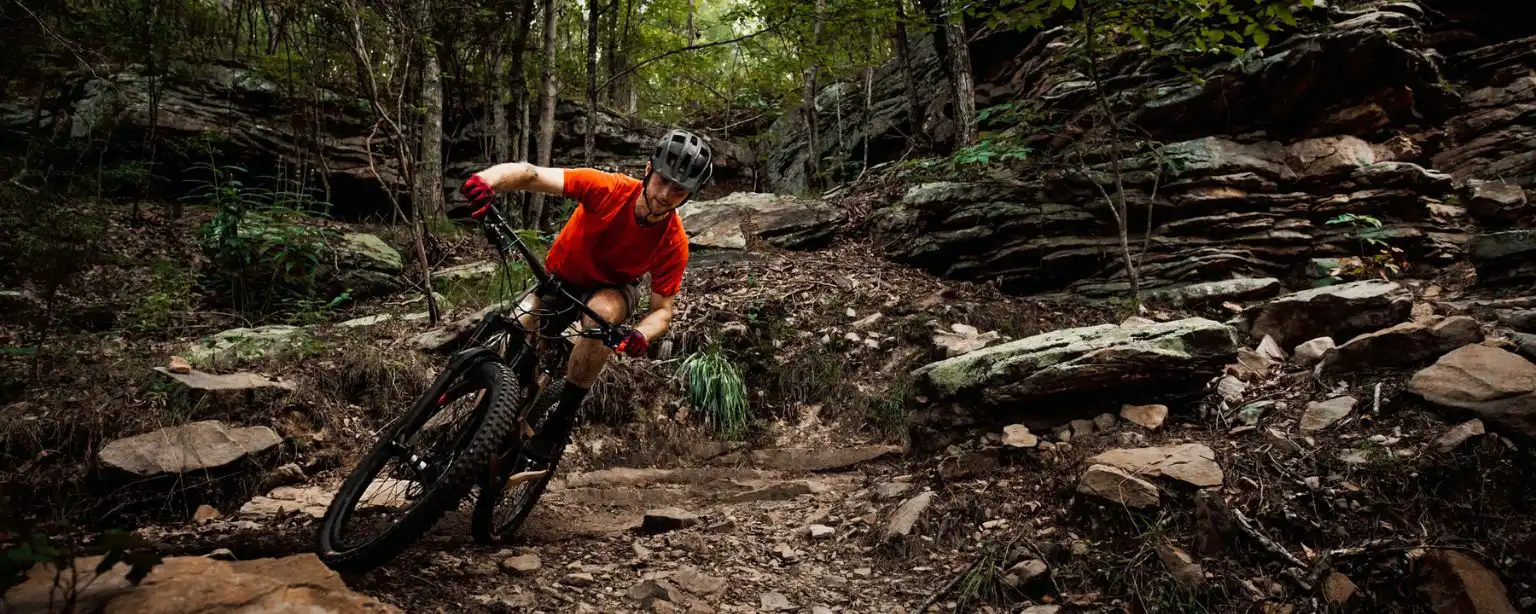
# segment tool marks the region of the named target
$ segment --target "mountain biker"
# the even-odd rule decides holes
[[[651,274],[650,311],[613,350],[634,357],[644,356],[650,342],[669,329],[689,254],[687,235],[675,210],[707,183],[713,173],[711,149],[703,139],[687,131],[673,129],[659,140],[640,180],[588,168],[544,168],[524,162],[500,163],[470,176],[460,190],[477,209],[492,202],[497,193],[519,190],[575,199],[578,205],[550,248],[544,264],[553,278],[608,322],[622,325],[629,319],[639,297],[639,277]],[[597,339],[576,338],[569,360],[559,404],[545,428],[529,444],[531,454],[547,462],[564,444],[582,403],[607,362],[610,351]],[[576,313],[559,292],[537,296],[532,310],[521,318],[524,327],[546,338],[573,324]],[[569,314],[565,322],[539,322],[535,313]],[[583,318],[583,328],[596,326],[589,318]]]

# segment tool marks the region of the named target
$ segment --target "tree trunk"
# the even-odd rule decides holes
[[[584,131],[584,143],[583,148],[584,164],[589,167],[594,166],[596,119],[598,114],[597,87],[597,58],[599,27],[599,20],[601,15],[600,4],[597,0],[586,0],[588,5],[587,58],[587,110]]]
[[[543,27],[543,57],[539,103],[539,136],[537,165],[546,166],[551,165],[554,130],[554,119],[558,86],[555,72],[556,66],[557,32],[558,16],[555,0],[542,0],[544,20]],[[546,197],[537,193],[533,197],[532,214],[532,227],[541,230],[545,228]]]
[[[960,5],[954,0],[948,0],[948,6],[955,14],[949,16],[946,22],[947,36],[949,40],[951,72],[955,104],[954,120],[956,124],[956,149],[973,145],[977,139],[976,124],[975,92],[968,46],[968,38],[965,32],[963,16],[960,12]]]
[[[423,114],[420,131],[420,151],[417,162],[416,196],[414,200],[423,217],[442,214],[444,207],[442,184],[443,179],[442,156],[442,117],[443,113],[442,84],[439,63],[435,49],[428,46],[424,50],[421,96]]]
[[[512,137],[507,115],[510,94],[509,81],[505,78],[506,66],[505,48],[497,50],[493,59],[491,72],[492,92],[491,108],[492,114],[492,134],[493,163],[501,163],[511,160],[512,150]]]
[[[920,143],[927,141],[924,129],[925,119],[925,109],[921,104],[909,57],[909,42],[906,29],[905,0],[895,0],[896,16],[893,45],[900,74],[903,81],[908,108],[909,134]]]
[[[607,23],[608,31],[604,59],[607,78],[611,80],[620,70],[617,55],[619,28],[619,0],[611,0],[606,12],[608,16]],[[614,84],[610,81],[601,95],[611,106],[618,106],[613,96]]]
[[[529,159],[529,148],[527,144],[531,133],[527,109],[529,97],[526,82],[526,74],[524,66],[528,39],[536,7],[533,0],[523,0],[519,9],[517,30],[511,45],[511,73],[507,78],[511,88],[514,107],[519,114],[514,139],[513,159],[523,161]]]
[[[820,183],[820,149],[816,103],[817,83],[819,68],[817,56],[819,56],[826,0],[816,0],[816,16],[814,25],[813,48],[813,59],[805,71],[802,95],[803,101],[802,109],[807,131],[807,146],[805,166],[807,188],[818,192]]]

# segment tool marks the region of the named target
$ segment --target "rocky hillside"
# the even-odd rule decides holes
[[[101,581],[120,591],[90,596],[116,604],[196,593],[211,604],[240,602],[284,590],[287,602],[321,602],[326,611],[569,611],[574,612],[915,611],[928,602],[941,611],[1114,612],[1178,610],[1300,612],[1324,611],[1513,612],[1536,608],[1536,500],[1523,475],[1536,433],[1536,297],[1491,298],[1419,281],[1362,281],[1260,299],[1246,283],[1205,287],[1204,302],[1130,318],[1091,300],[1011,298],[985,286],[948,282],[883,261],[865,246],[845,243],[810,252],[782,222],[760,233],[710,219],[693,227],[702,242],[670,348],[658,347],[656,360],[723,342],[747,372],[758,421],[747,441],[717,441],[662,371],[633,362],[607,376],[595,407],[634,411],[617,427],[600,417],[584,428],[522,537],[508,544],[475,545],[455,515],[397,561],[365,576],[298,578],[285,570],[306,569],[314,522],[376,422],[423,383],[438,362],[416,348],[447,333],[388,303],[367,303],[325,325],[232,331],[195,344],[161,346],[190,360],[142,374],[178,387],[164,414],[184,418],[107,438],[89,461],[116,503],[146,519],[135,531],[168,559],[133,590],[114,572]],[[43,567],[5,596],[13,604],[39,604],[50,591],[52,574]],[[760,211],[791,209],[797,202],[770,198]],[[757,201],[738,195],[732,211]]]
[[[1512,257],[1532,249],[1524,234],[1481,235],[1529,225],[1536,217],[1523,190],[1536,184],[1531,120],[1536,94],[1532,35],[1500,20],[1509,8],[1489,2],[1476,9],[1425,3],[1358,2],[1327,5],[1304,16],[1301,31],[1273,41],[1266,49],[1203,69],[1204,81],[1194,84],[1166,58],[1150,59],[1134,50],[1105,60],[1105,93],[1119,116],[1138,127],[1151,150],[1122,160],[1133,249],[1141,264],[1144,289],[1237,277],[1275,277],[1301,288],[1326,278],[1341,258],[1375,256],[1362,237],[1381,241],[1400,251],[1398,265],[1425,274],[1470,259],[1487,282],[1530,279]],[[1007,101],[1029,110],[992,129],[1031,148],[1039,163],[993,173],[983,182],[948,181],[915,187],[898,198],[877,199],[863,229],[882,235],[894,258],[950,278],[995,281],[1016,294],[1067,289],[1091,296],[1110,296],[1128,290],[1115,219],[1100,187],[1115,190],[1105,142],[1078,141],[1093,109],[1094,88],[1066,56],[1073,34],[1061,27],[1021,41],[991,41],[991,53],[978,55],[978,107]],[[876,144],[891,142],[906,120],[905,100],[888,66],[879,75],[873,125],[863,126],[862,100],[841,112],[848,144],[858,145],[867,130]],[[795,177],[804,143],[792,116],[784,116],[766,160],[776,188],[796,190],[804,181]],[[926,101],[943,97],[933,53],[920,47],[914,60]],[[1383,223],[1364,232],[1336,220],[1342,215],[1369,216]],[[825,89],[820,98],[835,100],[855,83]],[[898,158],[901,151],[872,152],[871,163]],[[834,125],[836,113],[821,110],[822,126]]]
[[[32,103],[0,104],[0,133],[63,135],[82,147],[91,139],[107,142],[114,161],[141,165],[153,160],[169,196],[185,192],[184,178],[192,164],[209,161],[246,168],[251,177],[277,177],[306,186],[332,204],[335,215],[347,219],[390,217],[388,191],[397,191],[409,206],[392,137],[369,122],[368,102],[337,91],[317,89],[309,96],[291,91],[248,65],[184,65],[161,85],[158,120],[150,123],[151,85],[133,70],[111,75],[74,75],[61,84],[57,93],[35,108]],[[648,159],[656,140],[669,128],[605,110],[598,115],[594,167],[638,173]],[[482,107],[445,118],[444,191],[455,189],[462,178],[488,164],[489,122]],[[556,107],[554,165],[581,165],[586,106],[562,100]],[[717,177],[721,186],[751,185],[751,162],[739,147],[720,141]],[[368,151],[375,155],[370,168]],[[147,138],[152,128],[157,138]]]

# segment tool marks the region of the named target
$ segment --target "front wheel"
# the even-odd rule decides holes
[[[491,475],[489,481],[481,490],[475,504],[472,517],[472,534],[478,543],[492,543],[509,540],[516,535],[553,477],[569,440],[570,432],[545,434],[557,437],[553,456],[546,461],[530,458],[520,446],[505,452],[503,467]],[[558,405],[564,385],[563,379],[557,379],[541,391],[527,414],[527,422],[536,431],[542,430]],[[526,443],[529,439],[523,438],[520,443]],[[515,477],[515,483],[508,484]]]
[[[384,564],[426,533],[441,516],[467,496],[477,477],[483,475],[499,446],[513,434],[519,390],[516,376],[498,360],[484,359],[458,362],[442,373],[406,414],[384,429],[370,452],[357,465],[334,496],[316,532],[317,552],[322,561],[338,571],[364,572]]]

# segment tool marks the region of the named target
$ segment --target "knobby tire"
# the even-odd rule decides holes
[[[454,457],[443,474],[431,484],[409,510],[383,533],[365,543],[342,551],[341,532],[369,485],[396,453],[391,444],[398,437],[412,435],[431,418],[426,413],[436,408],[436,398],[447,390],[459,377],[447,371],[417,402],[410,413],[382,433],[372,450],[357,465],[336,493],[317,531],[317,552],[324,563],[339,571],[355,573],[365,572],[387,563],[424,535],[447,511],[456,507],[469,493],[478,477],[485,475],[493,455],[513,433],[516,423],[517,400],[523,396],[516,375],[499,361],[483,361],[470,364],[463,370],[465,377],[476,378],[486,395],[472,412],[470,424],[464,427],[473,431],[469,441]]]

